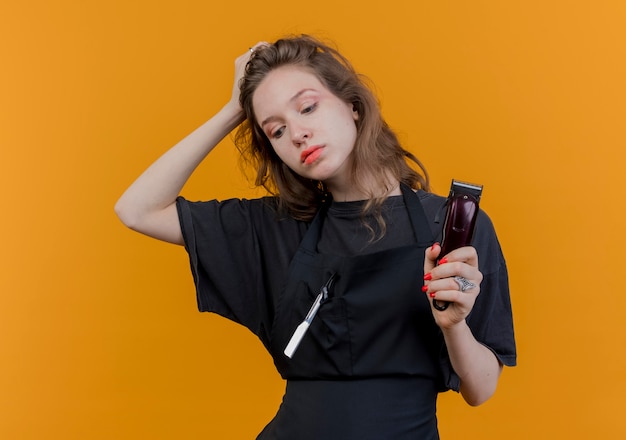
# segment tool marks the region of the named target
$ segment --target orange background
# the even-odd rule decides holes
[[[121,193],[150,162],[216,111],[229,96],[234,58],[258,40],[272,40],[286,33],[306,32],[329,38],[376,84],[387,120],[429,168],[436,192],[446,195],[451,177],[486,185],[482,205],[494,220],[509,264],[520,366],[505,370],[497,395],[480,408],[468,408],[454,392],[440,396],[439,414],[442,438],[487,439],[624,438],[626,431],[622,404],[626,390],[626,341],[623,257],[625,248],[623,191],[626,101],[626,4],[623,0],[571,1],[564,0],[339,2],[335,0],[251,2],[113,0],[107,1],[38,1],[0,3],[0,185],[3,203],[0,278],[0,439],[251,439],[275,413],[284,388],[261,344],[245,330],[218,317],[197,312],[185,250],[149,239],[125,229],[113,214],[113,205]],[[231,141],[227,139],[197,171],[183,193],[194,200],[254,194],[239,173]]]

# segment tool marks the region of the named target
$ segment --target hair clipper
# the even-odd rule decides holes
[[[477,216],[479,211],[479,204],[483,189],[482,185],[477,185],[456,180],[452,180],[450,191],[446,204],[447,204],[446,214],[443,229],[440,257],[443,257],[453,250],[461,247],[470,245],[472,240]],[[433,307],[438,310],[443,311],[449,306],[448,302],[433,300]]]

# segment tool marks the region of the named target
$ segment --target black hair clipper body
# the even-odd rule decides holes
[[[446,214],[443,229],[440,257],[443,257],[453,250],[461,247],[470,245],[472,240],[476,221],[479,210],[479,204],[483,189],[482,185],[477,185],[469,183],[452,180],[450,191],[446,204],[447,204]],[[433,300],[433,307],[438,310],[443,311],[448,307],[449,303]]]

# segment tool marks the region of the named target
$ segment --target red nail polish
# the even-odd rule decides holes
[[[428,281],[432,279],[432,277],[431,273],[426,273],[423,278],[424,278],[424,280]]]
[[[425,292],[423,293],[427,292],[428,288],[428,286],[422,286],[422,292]]]
[[[443,257],[445,258],[443,258],[439,260],[439,264],[444,264],[448,262],[447,258]]]
[[[428,295],[432,298],[435,298],[436,293],[434,292],[432,292]]]
[[[434,250],[435,246],[438,246],[439,244],[439,242],[436,242],[432,245],[431,250]]]

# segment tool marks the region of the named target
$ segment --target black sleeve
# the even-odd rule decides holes
[[[506,366],[516,366],[516,350],[507,269],[504,257],[491,220],[484,212],[480,211],[472,244],[476,249],[479,261],[479,268],[483,275],[480,293],[469,316],[466,320],[476,340],[490,349],[502,364]],[[452,370],[446,348],[442,352],[442,368],[447,388],[459,391],[460,385],[460,380],[457,374]]]
[[[271,325],[273,308],[272,299],[282,287],[283,279],[286,269],[297,247],[302,226],[292,220],[279,221],[272,198],[247,200],[233,199],[222,201],[190,202],[179,196],[177,200],[177,208],[185,246],[190,258],[191,269],[196,288],[197,303],[200,311],[213,312],[245,326],[266,342]]]
[[[485,213],[481,211],[477,224],[474,239],[474,245],[477,251],[479,260],[479,267],[484,276],[481,286],[481,292],[478,297],[472,311],[468,317],[467,321],[476,339],[492,350],[502,364],[508,366],[516,366],[516,348],[515,343],[507,266],[501,248],[491,221]]]

